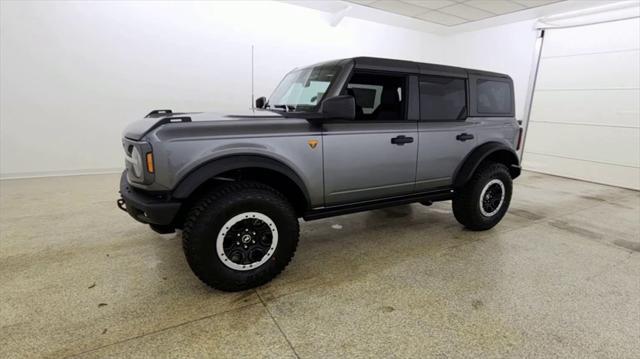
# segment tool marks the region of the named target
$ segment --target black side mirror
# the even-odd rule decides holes
[[[259,108],[263,109],[266,103],[266,97],[263,96],[258,98],[255,101],[255,105],[258,109]]]
[[[321,112],[324,118],[331,119],[342,119],[351,120],[355,119],[356,113],[356,109],[355,100],[353,96],[347,95],[341,95],[339,96],[332,97],[323,101],[321,109]]]

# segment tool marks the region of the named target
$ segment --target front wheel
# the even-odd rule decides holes
[[[291,260],[296,249],[299,235],[298,220],[292,207],[284,196],[272,188],[255,182],[236,182],[221,186],[210,193],[191,209],[186,219],[183,234],[183,248],[189,265],[198,278],[211,287],[226,291],[235,291],[248,289],[264,284],[279,274]]]
[[[491,163],[483,166],[478,169],[470,181],[462,188],[456,192],[452,203],[454,215],[458,222],[471,230],[477,231],[490,229],[496,225],[503,217],[508,209],[512,193],[512,180],[509,171],[505,165],[498,163]]]

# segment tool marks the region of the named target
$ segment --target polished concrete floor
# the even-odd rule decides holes
[[[119,175],[84,176],[0,181],[0,358],[51,357],[101,358],[106,357],[231,357],[316,358],[373,357],[460,358],[515,357],[637,358],[640,351],[640,192],[526,172],[516,183],[512,207],[502,223],[491,231],[476,233],[464,230],[453,218],[449,201],[426,207],[417,204],[303,223],[299,249],[291,265],[274,281],[258,289],[240,293],[224,293],[207,288],[192,275],[183,257],[179,235],[157,235],[114,207]]]

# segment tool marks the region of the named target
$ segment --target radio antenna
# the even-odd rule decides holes
[[[252,43],[251,48],[251,106],[252,110],[255,110],[254,91],[254,46]]]

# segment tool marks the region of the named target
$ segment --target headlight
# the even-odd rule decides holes
[[[133,172],[135,177],[140,178],[142,177],[143,173],[143,166],[142,157],[138,149],[134,147],[131,156],[132,161],[131,161]]]
[[[154,160],[151,145],[146,142],[134,142],[123,138],[123,144],[125,155],[126,168],[128,172],[128,179],[132,184],[147,185],[153,183],[155,176]]]

